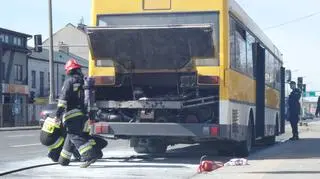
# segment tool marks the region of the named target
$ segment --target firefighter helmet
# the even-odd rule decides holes
[[[74,59],[70,59],[65,65],[66,74],[69,74],[71,70],[78,69],[82,68],[81,67],[81,65]]]

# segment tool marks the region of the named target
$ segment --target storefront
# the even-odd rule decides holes
[[[26,125],[28,121],[28,116],[27,112],[28,106],[28,97],[29,93],[28,86],[26,85],[6,84],[2,84],[2,116],[1,126],[5,127],[20,126]]]

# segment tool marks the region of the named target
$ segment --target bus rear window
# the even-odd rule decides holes
[[[119,26],[123,27],[128,26],[159,26],[182,25],[205,24],[212,24],[212,28],[213,27],[211,36],[212,40],[212,46],[215,47],[211,49],[212,53],[211,53],[206,49],[193,47],[192,58],[194,59],[197,66],[219,66],[219,59],[218,55],[219,49],[219,12],[193,12],[191,13],[158,13],[130,14],[108,15],[98,15],[97,20],[97,26],[102,27],[115,27]],[[202,44],[198,45],[204,47],[204,44],[209,42],[205,39]],[[201,54],[200,50],[201,51],[206,54]],[[208,55],[208,51],[211,55]],[[193,56],[198,55],[200,56]]]

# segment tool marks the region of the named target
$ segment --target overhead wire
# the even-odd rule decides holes
[[[298,18],[285,22],[275,25],[271,26],[268,27],[263,29],[263,30],[267,30],[276,28],[287,25],[288,24],[294,23],[302,20],[307,19],[309,18],[320,14],[320,11],[304,16]]]

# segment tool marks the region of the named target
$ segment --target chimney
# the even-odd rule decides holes
[[[63,52],[69,54],[69,47],[66,43],[65,45],[62,41],[59,41],[58,46],[59,52]]]

